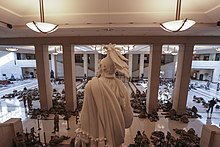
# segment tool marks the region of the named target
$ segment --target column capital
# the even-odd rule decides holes
[[[153,43],[155,44],[151,44],[150,47],[152,48],[157,47],[161,47],[162,49],[163,44],[161,43]]]
[[[153,46],[163,46],[163,43],[152,43],[154,44],[150,44]]]
[[[181,45],[187,46],[191,47],[189,46],[195,46],[195,43],[185,43]]]
[[[73,45],[70,43],[62,43],[63,50],[68,49],[74,49]]]
[[[39,43],[35,43],[34,46],[43,46],[45,44]]]
[[[66,42],[65,42],[60,45],[64,46],[75,46],[73,44]]]
[[[163,44],[159,43],[154,43],[156,44],[151,44],[150,47],[150,53],[152,49],[158,51],[162,51],[162,48]]]
[[[195,44],[193,43],[185,43],[183,44],[179,44],[179,47],[182,48],[194,48]]]
[[[190,54],[193,54],[194,45],[196,44],[190,44],[186,43],[188,44],[183,44],[179,45],[179,50],[180,48],[179,52],[186,52],[184,53],[191,55],[189,56],[193,56]]]

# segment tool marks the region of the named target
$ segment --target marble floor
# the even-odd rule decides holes
[[[151,133],[156,130],[160,130],[166,133],[168,130],[175,136],[173,129],[177,128],[182,129],[188,130],[190,128],[194,128],[199,137],[201,134],[202,126],[205,124],[210,124],[215,125],[219,127],[220,123],[220,110],[214,108],[214,111],[211,119],[207,119],[206,107],[205,109],[202,104],[196,103],[192,101],[194,94],[198,97],[203,97],[207,101],[213,99],[211,97],[220,98],[219,92],[216,92],[214,85],[210,90],[208,90],[197,88],[197,90],[190,90],[188,94],[187,107],[192,107],[194,104],[198,108],[199,114],[203,117],[196,119],[190,119],[189,123],[186,124],[178,121],[169,120],[159,113],[159,121],[155,122],[151,122],[147,119],[142,119],[138,118],[136,114],[134,114],[134,119],[132,125],[129,129],[126,129],[125,144],[124,142],[123,147],[126,147],[130,144],[135,142],[133,140],[138,130],[143,131],[150,137]],[[22,118],[24,132],[28,131],[29,132],[32,127],[36,128],[36,132],[41,134],[42,137],[45,131],[47,142],[48,142],[52,134],[53,128],[53,116],[50,116],[51,119],[47,120],[39,120],[39,127],[37,120],[28,118],[30,117],[25,114],[25,109],[22,103],[15,98],[13,99],[0,99],[0,123],[1,123],[12,117],[17,117]],[[75,136],[74,130],[77,128],[76,121],[76,117],[71,117],[69,121],[70,126],[70,130],[67,130],[67,123],[60,115],[60,122],[59,120],[60,130],[56,135],[66,135],[71,137]],[[32,88],[37,87],[37,80],[31,80],[26,82],[25,82],[20,85],[19,84],[5,89],[0,89],[0,97],[6,93],[10,92],[14,89],[23,89],[24,85],[28,88]],[[63,89],[63,85],[53,85],[54,88],[61,90]],[[39,107],[39,102],[34,102],[34,107]],[[69,140],[63,142],[63,144],[67,144],[71,141]],[[137,87],[142,91],[144,88],[140,86]],[[37,130],[40,126],[41,130]],[[79,85],[79,83],[76,84]]]

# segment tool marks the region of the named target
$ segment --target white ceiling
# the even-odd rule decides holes
[[[57,24],[61,27],[55,32],[46,36],[157,36],[161,35],[168,36],[172,35],[185,36],[220,36],[220,28],[216,24],[220,19],[220,0],[182,0],[181,19],[187,18],[194,20],[198,23],[187,31],[176,33],[170,33],[166,32],[159,27],[159,24],[163,22],[175,19],[176,0],[44,0],[45,20],[47,22]],[[35,33],[27,28],[25,24],[31,21],[40,21],[39,10],[39,0],[0,0],[0,21],[3,21],[13,25],[13,29],[9,29],[0,23],[0,38],[21,37],[36,37],[45,36],[44,34]]]

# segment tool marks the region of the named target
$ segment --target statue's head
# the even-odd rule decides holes
[[[100,67],[99,71],[100,69],[100,73],[101,75],[99,76],[110,77],[114,77],[116,70],[114,63],[108,55],[107,57],[103,58],[100,62],[99,69]]]
[[[127,77],[129,77],[128,74],[128,66],[126,62],[124,61],[128,60],[122,55],[121,55],[120,51],[121,49],[117,47],[115,47],[115,44],[111,44],[110,42],[110,44],[103,47],[103,49],[105,49],[107,53],[107,57],[106,57],[100,61],[99,68],[99,72],[97,76],[114,77],[116,71],[118,71],[122,73]]]

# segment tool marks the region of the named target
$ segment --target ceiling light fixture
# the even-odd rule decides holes
[[[41,22],[37,22],[33,21],[26,24],[30,29],[36,32],[47,34],[47,33],[51,33],[57,30],[58,29],[58,25],[53,24],[49,23],[45,23],[44,16],[44,9],[43,0],[39,0],[40,8],[40,18]]]
[[[18,51],[18,48],[8,47],[10,48],[6,48],[6,50],[10,52],[14,52]]]
[[[181,0],[177,0],[176,15],[176,20],[172,21],[165,22],[160,24],[160,27],[166,31],[171,32],[178,32],[186,30],[193,26],[196,22],[192,20],[187,19],[187,18],[183,20],[180,20],[181,3]]]

